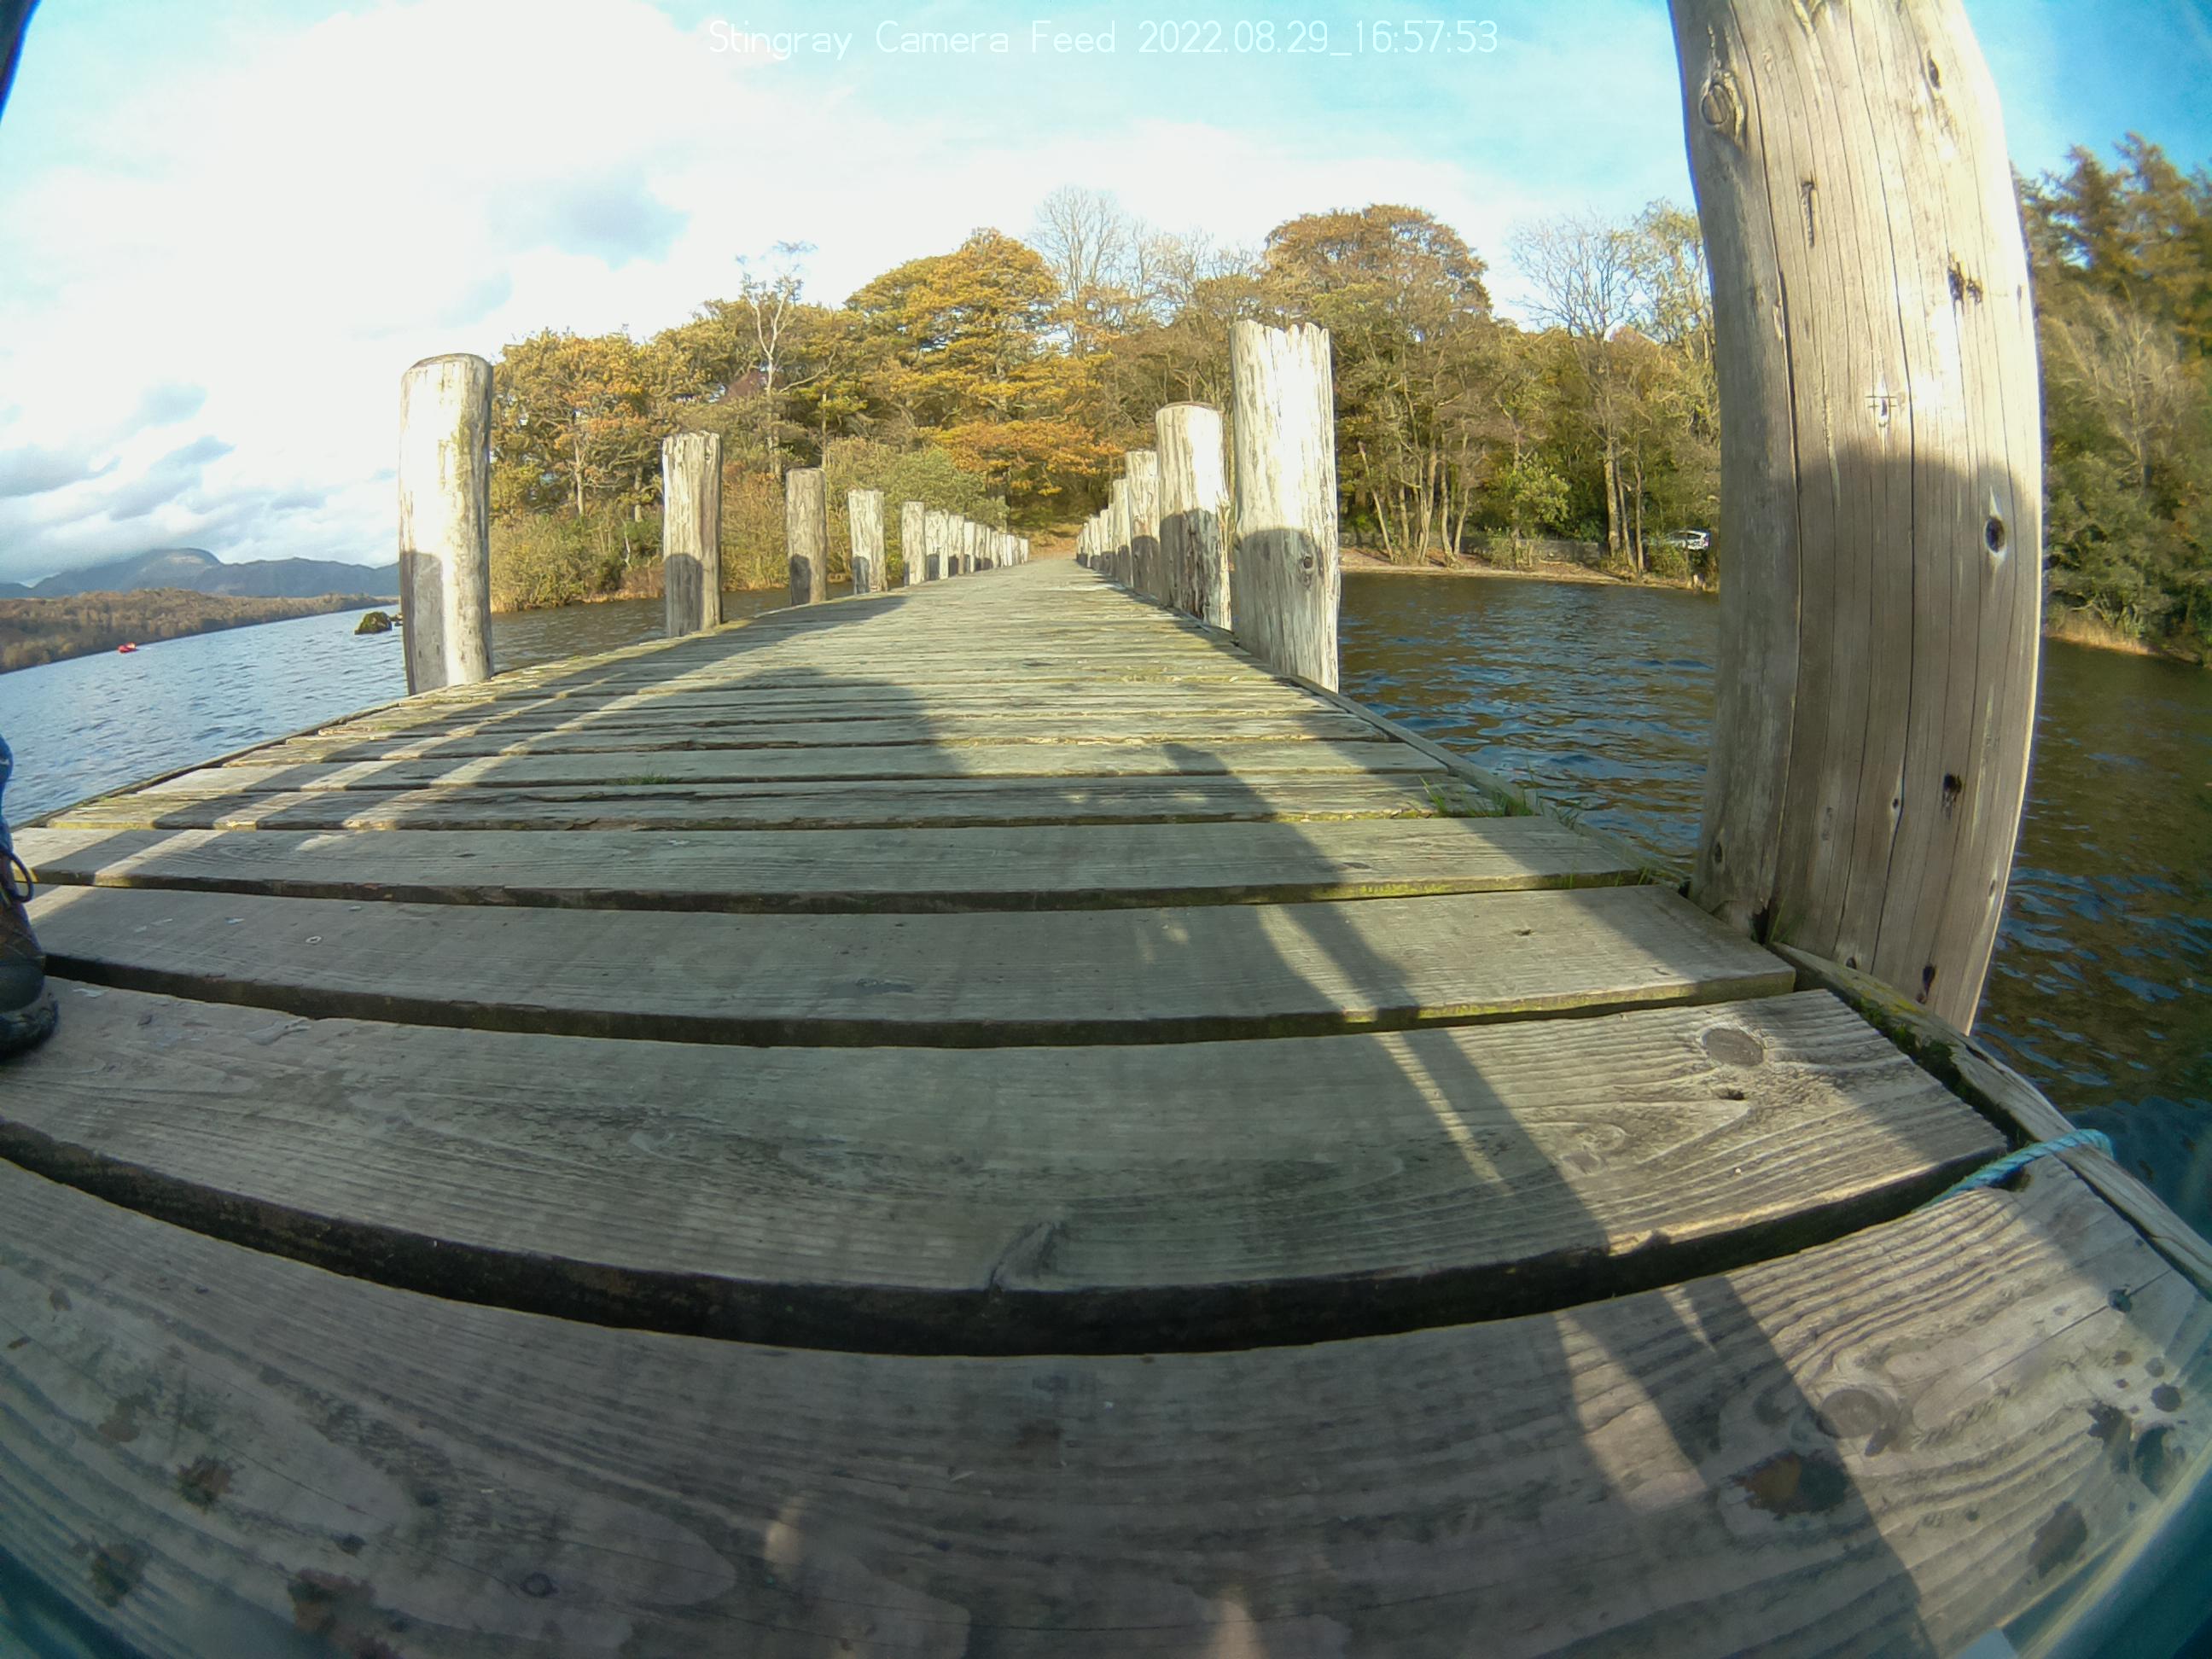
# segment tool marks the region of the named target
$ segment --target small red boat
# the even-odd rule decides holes
[[[137,652],[140,648],[136,642],[126,642],[118,646],[117,649],[118,654],[126,654]]]

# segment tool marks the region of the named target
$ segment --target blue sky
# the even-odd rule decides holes
[[[392,413],[399,371],[434,351],[483,351],[541,326],[652,331],[735,286],[734,258],[782,240],[812,242],[811,291],[830,301],[896,261],[948,247],[980,224],[1025,232],[1040,197],[1066,182],[1104,188],[1162,226],[1249,243],[1293,213],[1389,199],[1425,206],[1455,225],[1492,266],[1492,289],[1510,310],[1520,289],[1504,246],[1516,223],[1559,212],[1629,213],[1656,196],[1688,200],[1669,28],[1662,0],[1455,0],[1427,8],[1345,3],[1140,8],[998,0],[843,5],[631,0],[238,0],[209,9],[153,0],[46,0],[0,143],[0,580],[19,580],[160,544],[203,544],[225,557],[391,557]],[[2002,97],[2015,164],[2031,173],[2062,166],[2066,148],[2142,131],[2188,167],[2212,162],[2212,7],[2204,0],[2132,0],[2092,8],[2041,0],[1968,0]],[[1377,51],[1375,22],[1426,16],[1468,52]],[[720,48],[741,33],[845,36],[824,55],[809,40],[785,58]],[[906,35],[1004,33],[1007,52],[899,51]],[[1171,12],[1215,53],[1169,53],[1143,18]],[[1112,27],[1114,51],[1055,51],[1052,39]]]

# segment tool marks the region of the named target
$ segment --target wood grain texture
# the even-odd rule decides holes
[[[1737,926],[1873,973],[1966,1030],[1978,1005],[2016,837],[2034,709],[2040,599],[2041,429],[2027,259],[1993,87],[1961,9],[1949,0],[1909,0],[1878,11],[1674,0],[1691,161],[1713,266],[1723,435],[1723,538],[1740,556],[1723,596],[1721,684],[1694,896]]]
[[[927,509],[922,502],[908,501],[901,505],[899,550],[903,587],[914,587],[921,580],[921,563],[926,547]]]
[[[1221,411],[1206,404],[1185,403],[1164,406],[1155,414],[1155,429],[1161,477],[1160,539],[1173,605],[1212,627],[1226,630],[1231,627],[1229,574],[1223,521],[1228,501]]]
[[[660,834],[614,831],[304,833],[30,830],[15,839],[40,884],[217,890],[285,896],[615,908],[787,909],[1088,908],[1125,904],[1280,902],[1614,884],[1635,878],[1634,867],[1546,819],[1372,818],[1297,825],[1261,823],[1053,825],[951,830],[918,842],[902,829]]]
[[[1778,950],[1800,972],[1802,979],[1838,994],[1947,1087],[2008,1131],[2014,1146],[2062,1138],[2077,1127],[2036,1086],[1984,1046],[1872,976],[1784,945]],[[2106,1153],[2086,1146],[2057,1154],[2201,1291],[2212,1297],[2212,1242],[2209,1242],[2145,1184]]]
[[[734,1067],[712,1048],[324,1020],[76,987],[62,1034],[17,1068],[0,1116],[0,1155],[176,1224],[405,1288],[605,1323],[868,1352],[1159,1352],[1331,1340],[1569,1306],[1787,1252],[1894,1215],[2002,1150],[1999,1135],[1824,993],[1714,1008],[1644,1011],[1545,1029],[1510,1025],[1394,1035],[1103,1050],[778,1049]]]
[[[1237,641],[1262,663],[1333,690],[1339,686],[1338,617],[1341,599],[1331,339],[1326,330],[1304,323],[1280,331],[1245,319],[1231,327],[1233,409],[1235,547],[1231,585]]]
[[[1164,586],[1159,542],[1159,459],[1152,450],[1136,450],[1125,453],[1124,462],[1129,525],[1131,584],[1136,592],[1156,599],[1161,598]]]
[[[865,595],[884,589],[884,495],[880,489],[857,489],[848,492],[848,512],[851,548],[852,590],[855,595]]]
[[[503,722],[443,732],[315,735],[255,750],[252,764],[287,764],[618,751],[908,745],[954,747],[1042,744],[1062,746],[1170,744],[1187,749],[1324,739],[1338,746],[1386,743],[1387,735],[1354,716],[1328,709],[1241,716],[1141,708],[1128,714],[1091,708],[1041,713],[1027,707],[933,715],[917,711],[813,719],[760,708],[708,714],[673,709],[536,720],[526,726]]]
[[[721,438],[715,433],[680,433],[663,439],[663,565],[666,633],[672,637],[719,627],[722,622],[721,528]]]
[[[474,355],[457,354],[428,358],[412,366],[402,378],[398,470],[398,548],[407,687],[410,693],[484,680],[491,675],[489,569],[489,459],[493,379],[490,363]]]
[[[2155,1485],[2203,1449],[2212,1310],[2067,1172],[1944,1203],[1842,1243],[1683,1286],[1528,1318],[1341,1343],[1205,1355],[959,1359],[826,1353],[599,1328],[381,1289],[173,1229],[3,1168],[0,1209],[15,1219],[0,1264],[0,1546],[93,1626],[154,1656],[386,1650],[419,1659],[534,1653],[1304,1656],[1355,1653],[1462,1659],[1478,1623],[1484,1652],[1956,1652],[2112,1547]]]
[[[147,794],[389,789],[773,781],[964,776],[1063,776],[1431,773],[1441,770],[1431,757],[1401,744],[1308,739],[1206,746],[1186,744],[918,744],[787,748],[550,752],[367,762],[258,765],[243,762],[209,768],[149,787]]]
[[[1431,775],[1309,775],[1280,777],[954,778],[736,785],[634,785],[459,790],[327,791],[252,795],[222,790],[198,796],[143,792],[105,798],[50,815],[44,822],[58,827],[379,830],[792,829],[905,824],[915,829],[1018,823],[1312,820],[1484,814],[1495,809],[1468,789]]]
[[[821,467],[793,469],[785,476],[786,533],[792,605],[815,604],[828,598],[828,523],[825,476]]]
[[[1669,892],[1639,886],[1305,904],[907,915],[631,914],[459,905],[363,904],[189,891],[70,888],[41,893],[32,917],[55,972],[106,984],[324,1015],[674,1041],[981,1046],[1040,1042],[1182,1042],[1572,1014],[1778,994],[1793,987],[1790,969]]]

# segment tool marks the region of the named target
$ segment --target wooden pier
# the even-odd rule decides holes
[[[408,371],[398,484],[409,699],[62,811],[19,836],[64,1011],[57,1036],[0,1066],[0,1641],[44,1655],[503,1659],[511,1655],[1448,1659],[1555,1652],[2051,1655],[2156,1650],[2158,1594],[2201,1562],[2212,1458],[2212,1249],[1970,1036],[2016,834],[2033,714],[2042,495],[2026,265],[1993,96],[1958,7],[1673,0],[1691,157],[1713,270],[1728,561],[1716,737],[1697,866],[1677,881],[1338,694],[1337,443],[1325,331],[1232,325],[1232,409],[1165,408],[1064,562],[939,503],[848,496],[854,596],[834,602],[825,472],[786,476],[791,609],[721,626],[720,447],[682,432],[663,447],[668,640],[497,676],[488,630],[491,366],[457,355]]]
[[[8,1068],[0,1119],[0,1536],[18,1612],[169,1654],[1256,1654],[1956,1650],[2082,1577],[2154,1509],[2212,1439],[2212,1304],[2061,1158],[2039,1160],[2014,1188],[1929,1200],[2015,1141],[1831,994],[1571,827],[1502,810],[1478,774],[1068,562],[926,583],[436,692],[72,810],[20,837],[65,1006],[58,1038]]]

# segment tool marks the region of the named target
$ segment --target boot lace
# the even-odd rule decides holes
[[[18,903],[29,903],[34,890],[32,872],[5,840],[0,838],[0,896]]]

